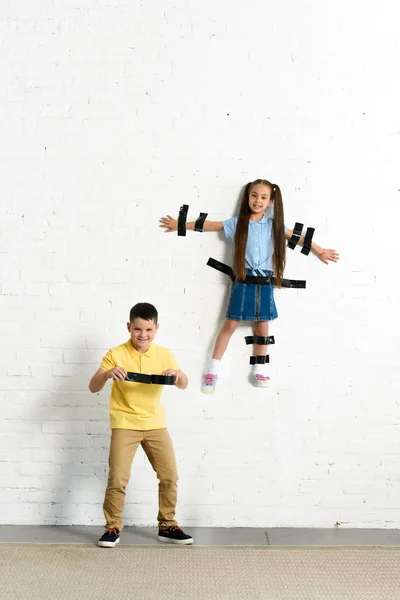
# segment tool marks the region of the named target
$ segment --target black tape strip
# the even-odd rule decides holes
[[[170,385],[175,385],[175,376],[167,376],[159,375],[147,374],[132,372],[127,372],[127,377],[126,375],[125,381],[132,382],[147,384]]]
[[[303,247],[301,251],[304,255],[308,255],[311,250],[312,239],[315,231],[315,228],[307,228],[304,242]]]
[[[304,280],[293,280],[283,279],[281,285],[282,287],[286,288],[301,289],[305,289],[306,287],[306,281]]]
[[[273,285],[274,281],[273,277],[269,276],[265,276],[259,275],[260,276],[247,275],[245,279],[243,280],[238,280],[240,279],[235,280],[236,282],[241,283],[261,284],[262,285]]]
[[[207,262],[207,265],[229,276],[234,283],[236,280],[231,267],[214,259],[210,257]],[[238,280],[239,283],[243,283],[266,284],[274,285],[274,277],[269,277],[247,276],[245,280]],[[306,289],[306,280],[297,280],[283,279],[281,285],[281,286],[285,288]]]
[[[295,225],[292,235],[288,242],[288,247],[291,249],[295,249],[296,246],[301,236],[301,235],[303,228],[303,224],[296,222]]]
[[[245,339],[246,345],[252,344],[261,345],[266,345],[275,344],[274,336],[246,336]]]
[[[186,236],[186,223],[188,210],[189,206],[185,204],[180,207],[180,208],[178,220],[177,231],[178,236]]]
[[[229,266],[214,259],[210,257],[207,262],[207,265],[229,276],[233,282],[234,280],[235,282],[235,277],[234,277],[232,268]]]
[[[250,364],[264,364],[269,363],[269,355],[265,355],[267,356],[251,356],[250,359]]]
[[[195,222],[194,227],[194,231],[200,232],[204,232],[203,231],[204,222],[209,213],[204,213],[200,212],[200,216],[198,218]]]

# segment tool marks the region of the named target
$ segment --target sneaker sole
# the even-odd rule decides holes
[[[99,547],[111,548],[116,547],[114,546],[120,542],[119,538],[114,542],[103,542],[99,541],[98,544]]]
[[[181,545],[189,545],[193,544],[193,539],[185,540],[177,540],[166,538],[162,536],[157,536],[159,541],[165,543],[169,543]]]
[[[203,388],[202,387],[201,392],[205,394],[209,394],[209,395],[214,393],[215,389],[216,388],[210,388],[212,389],[207,388]]]

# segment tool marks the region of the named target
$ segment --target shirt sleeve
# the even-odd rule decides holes
[[[233,218],[226,220],[222,222],[225,235],[226,239],[233,239],[236,229],[238,218],[239,217],[233,217]]]
[[[109,350],[105,356],[103,358],[99,368],[103,370],[108,370],[113,368],[117,366],[117,365],[113,356],[112,350]]]
[[[171,350],[167,349],[165,359],[165,368],[164,370],[168,369],[177,370],[179,369],[177,362],[174,355]]]

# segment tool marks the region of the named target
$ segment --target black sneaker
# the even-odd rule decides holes
[[[113,548],[120,541],[119,534],[119,530],[117,529],[111,529],[106,531],[101,537],[98,542],[98,546],[102,547]]]
[[[193,543],[193,538],[189,535],[185,534],[178,526],[171,526],[164,529],[159,529],[158,536],[158,540],[162,542],[178,544],[184,545],[188,545]]]

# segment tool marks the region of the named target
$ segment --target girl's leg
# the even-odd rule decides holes
[[[226,319],[217,337],[212,358],[216,360],[221,360],[224,354],[229,343],[230,339],[232,335],[236,330],[238,322],[230,319]]]
[[[202,393],[210,394],[214,392],[217,380],[219,364],[225,352],[231,337],[237,328],[238,322],[230,319],[226,319],[217,337],[213,353],[212,359],[209,364],[206,372],[202,377]]]
[[[254,331],[254,335],[257,336],[268,337],[269,323],[268,321],[259,321],[254,323],[253,329]],[[258,345],[254,344],[254,356],[265,356],[268,352],[268,345]]]
[[[253,385],[257,387],[268,387],[269,378],[266,373],[267,373],[266,364],[254,364],[253,367]],[[253,327],[254,335],[257,336],[268,337],[268,331],[269,321],[261,321],[259,322],[255,322]],[[268,352],[268,345],[260,345],[254,344],[254,356],[265,356]]]

